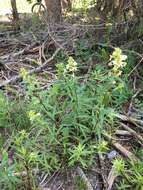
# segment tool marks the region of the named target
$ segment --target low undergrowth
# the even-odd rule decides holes
[[[80,74],[81,65],[76,62],[72,57],[66,57],[63,62],[57,63],[57,79],[51,88],[47,90],[40,90],[40,85],[36,79],[36,76],[28,76],[26,69],[21,69],[21,74],[25,88],[25,96],[21,98],[17,95],[15,99],[6,97],[1,91],[0,98],[0,130],[4,132],[0,139],[1,153],[0,188],[13,190],[22,187],[26,189],[38,189],[38,183],[35,171],[48,173],[69,167],[74,167],[78,165],[84,168],[88,168],[95,163],[96,154],[102,153],[105,154],[109,149],[109,144],[104,139],[102,134],[107,133],[112,135],[116,127],[116,122],[115,113],[123,110],[122,105],[132,97],[132,91],[129,87],[128,76],[130,69],[127,64],[131,61],[122,53],[122,51],[118,47],[109,58],[108,52],[104,58],[99,55],[101,64],[96,65],[82,78]],[[120,175],[125,176],[124,180],[119,185],[118,189],[122,189],[134,187],[139,190],[143,188],[142,179],[142,174],[143,166],[139,163],[136,165],[132,163],[129,172],[126,168],[126,164],[124,160],[117,160],[114,164],[117,171]],[[7,137],[9,140],[9,145],[4,144]],[[26,171],[26,175],[22,174]]]

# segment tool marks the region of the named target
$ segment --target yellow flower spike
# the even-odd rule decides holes
[[[127,56],[123,54],[122,55],[122,50],[119,48],[115,48],[115,49],[114,51],[110,57],[110,62],[109,64],[110,66],[113,65],[113,70],[112,68],[114,75],[119,76],[123,73],[122,72],[121,69],[126,66],[127,63],[125,61],[127,58]]]
[[[115,79],[113,82],[112,80],[112,84],[116,84],[116,83]]]
[[[123,71],[119,70],[113,73],[117,76],[121,76],[122,72]]]
[[[97,21],[101,20],[100,17],[95,17],[96,22]]]
[[[112,26],[112,23],[107,23],[104,25],[108,26]]]
[[[32,110],[30,111],[29,111],[28,115],[31,121],[33,121],[38,117],[40,116],[40,113],[36,113],[36,112]]]
[[[28,76],[28,73],[26,69],[25,68],[21,68],[20,71],[20,76],[24,79],[22,80],[26,80]]]
[[[77,70],[77,62],[70,56],[68,60],[68,63],[66,67],[67,71],[72,72],[78,71]]]

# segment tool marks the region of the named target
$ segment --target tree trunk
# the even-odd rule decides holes
[[[48,16],[48,20],[54,24],[55,23],[60,23],[62,18],[62,11],[61,4],[61,0],[45,0],[46,8],[47,6]]]
[[[62,9],[65,10],[71,11],[72,9],[72,4],[71,0],[62,0],[61,4],[62,2]]]
[[[11,4],[12,10],[13,20],[14,30],[19,30],[20,29],[19,18],[19,17],[16,4],[16,0],[11,0]]]

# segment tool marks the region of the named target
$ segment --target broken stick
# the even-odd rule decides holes
[[[86,176],[83,171],[80,167],[77,167],[77,172],[78,174],[82,179],[85,183],[87,188],[87,190],[93,190],[93,188],[91,184]]]

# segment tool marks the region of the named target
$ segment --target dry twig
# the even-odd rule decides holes
[[[116,130],[115,134],[117,135],[126,136],[131,136],[131,133],[129,131],[123,130]]]
[[[143,147],[143,137],[140,135],[135,131],[128,126],[122,123],[120,123],[125,130],[126,130],[136,138],[141,146]]]
[[[77,172],[78,174],[82,179],[85,183],[86,184],[87,190],[93,190],[93,188],[91,184],[83,171],[80,167],[77,167]]]
[[[137,68],[143,61],[143,56],[141,59],[137,64],[128,75],[129,77]]]
[[[53,57],[51,57],[47,60],[44,62],[44,64],[36,68],[30,70],[28,73],[30,75],[34,73],[38,73],[45,69],[52,60],[53,62],[53,60],[59,52],[61,50],[59,47],[52,56]],[[7,85],[12,84],[13,84],[18,81],[22,79],[23,78],[19,75],[12,77],[11,79],[7,80],[0,84],[0,88],[1,88]]]
[[[138,127],[142,130],[143,130],[143,126],[142,128],[143,124],[143,121],[141,120],[139,120],[130,116],[128,116],[121,114],[114,114],[115,116],[123,121],[125,121],[133,124],[137,127]]]
[[[108,186],[107,190],[111,190],[115,180],[117,177],[116,173],[115,175],[115,170],[113,166],[112,167],[109,173],[108,177],[107,181],[108,179]]]
[[[113,141],[111,137],[107,134],[103,134],[105,138],[109,141],[110,141],[110,142],[121,154],[129,159],[134,161],[138,161],[139,160],[133,153],[129,151],[120,144],[120,143]]]

